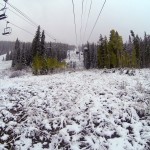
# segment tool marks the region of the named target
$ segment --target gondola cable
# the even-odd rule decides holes
[[[88,40],[89,41],[94,30],[100,16],[101,15],[106,3],[106,0],[105,0],[99,13],[94,25],[90,34]]]
[[[84,7],[83,9],[84,5],[84,0],[82,0],[82,10],[81,17],[81,21],[80,34],[80,41],[82,41],[82,29],[83,17],[83,11]]]
[[[20,10],[11,4],[7,2],[7,4],[20,14],[29,21],[36,27],[38,27],[38,25],[30,18],[24,13]],[[49,37],[55,41],[56,41],[56,38],[50,34],[45,30],[45,34]],[[42,27],[41,29],[43,29]]]
[[[84,42],[86,30],[87,30],[88,23],[91,11],[92,5],[92,0],[91,1],[89,9],[88,15],[85,28],[83,38],[82,44]]]
[[[77,35],[76,22],[75,9],[74,1],[72,0],[73,10],[74,22],[75,30],[76,42],[76,47],[77,45]]]

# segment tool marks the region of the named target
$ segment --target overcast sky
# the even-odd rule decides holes
[[[105,7],[93,33],[91,37],[90,42],[97,42],[100,34],[109,36],[110,29],[114,29],[118,31],[120,35],[122,35],[125,42],[127,39],[131,29],[136,33],[143,37],[145,31],[150,34],[150,21],[149,17],[150,13],[150,0],[107,0]],[[9,0],[10,3],[19,9],[26,14],[35,22],[40,25],[47,31],[55,37],[59,41],[71,44],[75,44],[75,37],[72,7],[72,0]],[[84,42],[86,42],[89,35],[100,10],[105,0],[93,0],[91,12],[87,29],[85,36]],[[2,36],[0,33],[0,40],[7,40],[14,41],[18,37],[22,41],[32,41],[33,36],[11,25],[12,29],[12,34],[9,36]],[[36,28],[32,26],[8,10],[7,9],[7,13],[8,19],[7,20],[20,27],[25,29],[34,34],[35,34]],[[76,20],[77,26],[78,44],[82,43],[81,42],[80,37],[81,17],[82,5],[82,0],[74,0],[75,6]],[[87,16],[91,0],[84,0],[83,28],[82,33],[82,38],[84,32]],[[2,33],[5,26],[5,22],[0,20],[0,32]],[[54,41],[47,36],[46,36],[46,41]],[[14,11],[10,6],[6,6],[9,8]],[[1,5],[3,2],[3,0],[0,0]]]

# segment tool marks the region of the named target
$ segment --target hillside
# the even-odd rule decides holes
[[[137,70],[128,73],[127,69],[123,70],[91,70],[77,71],[73,72],[69,71],[61,73],[42,76],[35,76],[25,73],[20,76],[14,78],[10,78],[12,71],[7,72],[4,67],[8,68],[10,62],[0,62],[1,69],[0,70],[0,149],[5,150],[5,149],[32,150],[38,150],[67,149],[76,150],[80,149],[101,150],[149,150],[150,146],[150,119],[148,115],[148,109],[147,105],[150,100],[150,70],[148,69]]]

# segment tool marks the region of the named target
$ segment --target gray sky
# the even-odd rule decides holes
[[[150,13],[150,0],[107,0],[106,4],[101,16],[91,37],[90,42],[97,42],[100,34],[109,36],[110,29],[114,29],[118,31],[120,35],[122,35],[125,42],[127,39],[131,29],[136,33],[143,37],[145,31],[150,34],[150,21],[149,17]],[[73,19],[72,4],[72,0],[9,0],[9,2],[26,14],[35,22],[40,25],[59,40],[59,41],[71,44],[75,44],[75,36]],[[90,16],[86,34],[85,33],[85,38],[84,42],[86,42],[89,35],[100,10],[104,1],[105,0],[93,0],[93,3]],[[33,36],[11,25],[13,31],[11,36],[2,36],[0,33],[0,40],[16,40],[17,36],[21,41],[32,41]],[[8,10],[7,9],[7,14],[8,18],[7,20],[31,32],[31,33],[35,34],[36,28],[32,26]],[[76,21],[77,25],[78,43],[81,43],[80,37],[81,17],[82,0],[74,0],[75,4]],[[90,0],[85,0],[84,7],[83,24],[82,37],[84,32],[88,11],[90,4]],[[5,22],[0,20],[0,32],[1,34],[3,29],[5,26]],[[47,37],[46,35],[46,41],[54,41]],[[85,11],[85,6],[86,2],[88,4]],[[7,7],[14,11],[10,6]],[[3,0],[0,0],[0,3],[3,3]]]

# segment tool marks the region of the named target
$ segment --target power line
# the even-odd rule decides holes
[[[88,0],[86,0],[85,9],[83,15],[84,13],[85,15],[86,11]]]
[[[42,27],[41,30],[42,28],[45,32],[45,34],[56,42],[56,38],[54,37],[51,36],[53,35],[49,35],[49,34],[46,29],[45,31]]]
[[[33,24],[22,17],[10,9],[8,7],[8,11],[9,10],[15,14],[22,19],[34,27],[38,28],[36,27],[38,26],[33,25]],[[55,41],[56,40],[55,37],[51,37],[46,30],[44,31],[46,31],[45,34]],[[41,29],[42,29],[42,28],[41,27]]]
[[[30,22],[34,27],[38,27],[38,24],[37,24],[30,18],[24,13],[17,8],[11,4],[7,2],[6,1],[7,4],[20,14],[29,21],[28,24]],[[56,38],[50,34],[45,30],[46,32],[44,33],[52,39],[56,41]],[[42,28],[41,27],[41,29],[42,29]]]
[[[82,9],[81,18],[81,22],[80,35],[80,42],[82,39],[82,35],[81,37],[82,31],[82,25],[83,21],[82,23],[83,19],[83,12],[84,0],[82,0]]]
[[[74,21],[75,30],[76,42],[76,47],[77,45],[77,34],[76,25],[76,21],[75,10],[74,1],[72,0],[73,9]]]
[[[38,24],[37,24],[30,18],[24,13],[17,8],[11,4],[7,2],[9,5],[22,15],[30,21],[34,26],[38,27]],[[48,33],[47,32],[45,29],[46,32],[44,33],[46,34],[51,38],[54,40],[56,40],[56,38]],[[42,30],[42,27],[41,28]]]
[[[10,11],[25,21],[34,27],[37,27],[33,25],[33,24],[22,17],[10,9],[8,7],[9,12]]]
[[[103,10],[106,3],[106,0],[105,0],[103,4],[99,14],[93,27],[89,37],[88,40],[89,42],[89,38],[90,39],[96,25],[101,14]]]
[[[33,25],[38,26],[35,22],[31,19],[24,13],[17,8],[11,4],[7,2],[6,2],[8,5],[14,9],[19,13],[33,24]]]
[[[28,18],[26,18],[26,16],[25,15],[23,15],[23,13],[20,13],[20,11],[17,10],[17,9],[15,9],[14,5],[12,8],[15,9],[20,14],[23,15],[23,17],[20,16],[20,15],[17,14],[17,13],[12,10],[10,8],[7,9],[12,12],[16,15],[31,25],[32,25],[32,26],[37,28],[38,25],[30,21]],[[51,36],[53,36],[48,34],[48,32],[45,30],[46,32],[44,33],[56,42],[56,38]],[[3,4],[0,3],[1,5],[4,6]],[[25,20],[24,18],[26,18]],[[12,5],[11,6],[12,6]],[[23,18],[24,17],[24,18]],[[27,19],[27,20],[26,19]],[[41,28],[42,29],[42,28]]]
[[[22,17],[15,12],[9,8],[7,8],[7,9],[22,19],[34,27],[38,28],[37,27],[37,25],[35,25]],[[55,41],[56,41],[56,39],[50,36],[47,32],[46,30],[45,34],[51,38]],[[0,5],[4,6],[4,5],[0,3]]]
[[[90,6],[87,19],[86,24],[86,25],[83,38],[83,41],[84,43],[85,35],[87,28],[88,23],[90,14],[91,12],[92,4],[92,0],[91,1]]]
[[[38,27],[36,26],[35,26],[30,22],[24,18],[22,17],[18,14],[9,8],[7,8],[10,12],[14,13],[14,14],[22,19],[34,27]],[[4,6],[4,5],[0,3],[0,5]]]

